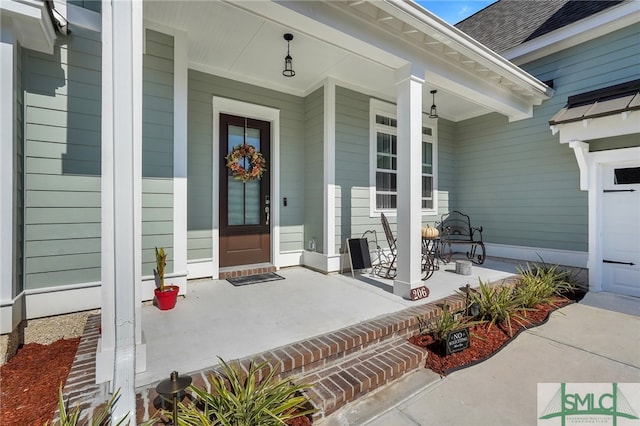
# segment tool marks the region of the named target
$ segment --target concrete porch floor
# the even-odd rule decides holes
[[[285,280],[235,287],[225,280],[205,280],[189,282],[186,297],[180,300],[172,311],[161,311],[154,306],[144,306],[142,310],[143,338],[147,345],[147,370],[136,375],[136,388],[167,378],[173,369],[185,374],[217,365],[219,357],[229,360],[247,357],[261,352],[362,322],[382,315],[445,298],[467,284],[477,286],[479,280],[495,282],[515,274],[517,263],[490,258],[482,265],[473,265],[471,275],[455,274],[455,263],[444,264],[424,283],[431,290],[428,298],[413,302],[394,295],[392,280],[386,280],[368,273],[357,274],[354,280],[350,274],[323,274],[301,267],[288,268],[277,271]]]

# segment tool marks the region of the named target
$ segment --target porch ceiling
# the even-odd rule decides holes
[[[188,59],[190,68],[300,96],[305,96],[320,87],[326,78],[330,77],[347,86],[392,101],[396,97],[395,70],[407,63],[407,58],[397,54],[397,50],[415,50],[415,39],[426,30],[405,24],[376,6],[379,2],[338,2],[328,5],[319,2],[223,1],[149,1],[144,2],[144,21],[184,31],[188,42]],[[518,102],[529,103],[532,95],[524,92],[518,83],[508,82],[502,75],[479,64],[469,53],[465,56],[443,36],[436,35],[426,40],[421,47],[428,49],[424,56],[439,56],[439,67],[463,68],[462,73],[484,76],[484,92],[494,90],[516,95]],[[487,95],[487,101],[475,98],[474,94],[461,89],[460,85],[427,73],[428,82],[424,86],[423,102],[425,111],[431,104],[430,89],[438,89],[436,100],[439,116],[456,121],[498,110]],[[338,14],[340,19],[347,15],[355,27],[363,26],[365,32],[371,31],[370,21],[376,17],[380,27],[378,36],[388,40],[388,45],[372,43],[355,33],[346,32],[337,25],[331,25],[332,14]],[[282,76],[287,44],[282,35],[289,32],[295,36],[291,44],[291,54],[296,75],[293,79]],[[460,69],[451,73],[460,76]]]

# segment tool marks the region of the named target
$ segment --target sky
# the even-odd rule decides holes
[[[471,15],[484,8],[496,0],[413,0],[422,6],[446,21],[453,25],[461,21]]]

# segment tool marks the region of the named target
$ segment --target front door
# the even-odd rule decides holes
[[[604,172],[604,189],[602,210],[603,218],[603,280],[602,285],[604,290],[634,296],[640,296],[640,164],[639,166],[605,167]]]
[[[270,180],[270,122],[223,114],[220,114],[220,216],[220,267],[270,262]],[[252,171],[256,172],[256,156],[239,157],[235,171],[228,167],[227,157],[235,148],[237,152],[247,153],[252,152],[262,155],[264,162],[262,176],[257,178],[251,176]]]

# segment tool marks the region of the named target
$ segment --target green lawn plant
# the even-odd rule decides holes
[[[79,406],[77,406],[70,411],[63,397],[62,384],[59,389],[58,409],[59,413],[59,419],[51,426],[78,426],[81,411]],[[92,426],[106,426],[112,424],[111,412],[119,397],[119,390],[117,390],[103,408],[98,411],[94,416],[90,424]],[[115,426],[129,425],[128,415],[115,424]],[[84,422],[81,424],[89,424]],[[48,425],[48,421],[45,425]]]
[[[283,425],[286,420],[313,413],[315,409],[310,409],[309,399],[301,393],[310,385],[294,385],[290,379],[274,380],[275,369],[271,369],[265,378],[258,380],[258,372],[267,368],[268,361],[256,364],[255,360],[250,363],[248,375],[236,364],[229,364],[220,358],[221,373],[210,375],[211,393],[192,385],[190,389],[194,400],[187,404],[180,403],[178,413],[178,426],[203,425],[240,426],[260,426]],[[171,417],[172,413],[165,410],[160,414]]]
[[[470,304],[476,304],[479,310],[477,320],[488,323],[489,330],[493,325],[500,324],[506,324],[509,331],[509,335],[513,335],[512,319],[527,320],[518,312],[524,310],[514,287],[510,285],[493,285],[483,282],[479,278],[479,288],[475,291],[469,292],[468,296]]]
[[[526,269],[518,267],[518,272],[522,278],[516,286],[516,292],[523,306],[527,308],[533,308],[539,304],[548,303],[554,304],[559,296],[575,290],[576,286],[572,281],[569,272],[559,270],[558,265],[552,266],[548,266],[543,263],[541,264],[527,265]]]
[[[446,340],[448,333],[449,333],[470,325],[462,315],[457,315],[451,311],[449,305],[445,302],[442,307],[442,314],[437,316],[426,322],[419,318],[419,323],[420,333],[431,335],[436,342],[443,342]]]

